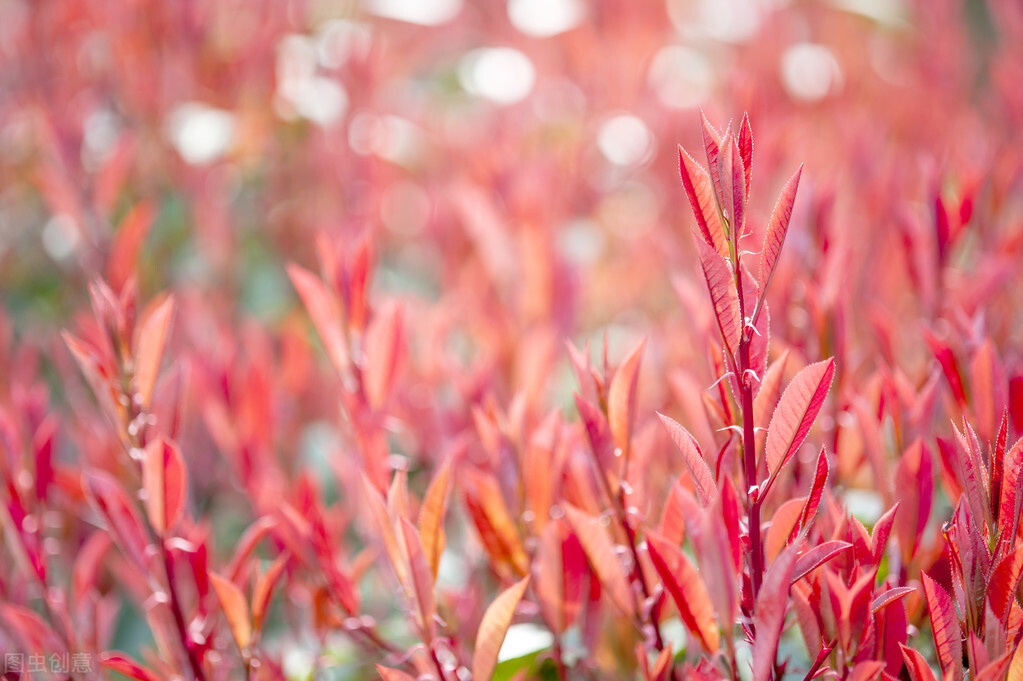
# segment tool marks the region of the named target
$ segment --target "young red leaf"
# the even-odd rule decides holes
[[[637,387],[639,367],[645,343],[644,338],[620,365],[612,378],[607,397],[607,410],[610,429],[616,445],[623,453],[629,449],[635,416]]]
[[[731,175],[724,180],[731,183],[730,193],[731,204],[728,208],[732,231],[738,241],[738,236],[743,234],[745,222],[745,206],[747,199],[745,187],[745,178],[746,174],[740,149],[733,135],[730,139],[728,154],[730,153],[729,163]]]
[[[699,640],[704,649],[709,653],[715,653],[720,644],[720,635],[709,593],[706,585],[700,574],[678,547],[656,532],[647,531],[647,548],[652,561],[666,588],[671,595],[679,611],[683,623]]]
[[[922,578],[937,655],[944,673],[952,673],[954,679],[962,679],[962,637],[959,620],[953,600],[946,591],[924,572]]]
[[[788,229],[802,168],[802,164],[788,181],[780,194],[770,218],[762,247],[758,278],[761,286],[761,297],[763,298],[771,281]]]
[[[133,341],[135,366],[134,373],[134,386],[140,398],[142,406],[147,409],[151,406],[156,383],[158,377],[169,327],[175,308],[175,298],[168,294],[151,302],[141,317],[136,327],[135,337]]]
[[[778,646],[789,602],[789,591],[793,573],[797,559],[797,545],[790,545],[773,562],[767,572],[757,598],[754,613],[757,634],[753,646],[753,681],[770,681],[774,670]]]
[[[712,472],[707,464],[695,439],[685,428],[672,419],[658,412],[661,421],[681,454],[684,462],[688,469],[696,491],[701,503],[705,506],[709,505],[712,499],[717,496],[718,489]]]
[[[151,442],[146,448],[143,463],[143,487],[146,493],[145,504],[148,517],[154,529],[161,535],[174,527],[182,514],[187,499],[188,477],[184,460],[176,444],[160,438]]]
[[[745,175],[745,201],[748,203],[750,197],[752,176],[752,166],[753,144],[752,132],[749,120],[748,114],[744,114],[740,127],[737,141],[740,154]]]
[[[916,591],[915,587],[896,587],[887,590],[875,596],[871,602],[871,613],[875,614],[888,605]]]
[[[1002,626],[1008,626],[1011,606],[1014,604],[1017,587],[1023,574],[1023,544],[1019,544],[1014,550],[999,561],[992,570],[987,582],[987,596],[991,609]]]
[[[834,375],[835,368],[833,358],[807,366],[798,373],[784,391],[770,422],[765,449],[767,467],[772,480],[796,453],[807,435],[822,407]]]
[[[253,634],[249,606],[242,591],[231,581],[211,571],[209,576],[235,641],[240,650],[245,651],[251,646]]]
[[[831,540],[813,547],[800,556],[796,562],[792,575],[792,582],[797,581],[842,552],[852,548],[852,544],[837,540]]]
[[[704,243],[723,258],[728,258],[730,251],[726,235],[717,208],[715,194],[710,176],[707,171],[688,154],[683,148],[678,146],[680,173],[684,188],[696,219],[701,238],[697,243]]]
[[[974,355],[970,364],[970,393],[975,411],[979,432],[986,441],[994,440],[999,418],[1008,405],[1008,381],[991,339],[986,338]]]
[[[1018,529],[1021,510],[1023,503],[1023,439],[1019,439],[1005,456],[1002,468],[1001,487],[999,491],[999,507],[997,527],[1000,543],[1007,547],[1011,547],[1015,541]],[[997,490],[992,490],[993,495]]]
[[[628,617],[634,613],[634,601],[628,577],[614,549],[607,531],[598,521],[566,502],[563,506],[568,520],[580,542],[599,581],[617,607]]]
[[[707,245],[697,240],[697,246],[703,271],[713,305],[718,326],[729,357],[734,358],[737,352],[742,328],[742,321],[740,317],[739,301],[731,269],[727,261]]]
[[[517,606],[524,594],[530,579],[528,575],[500,594],[488,607],[482,618],[476,638],[476,644],[472,662],[472,678],[478,681],[487,681],[491,678],[496,667],[499,652],[514,615]]]

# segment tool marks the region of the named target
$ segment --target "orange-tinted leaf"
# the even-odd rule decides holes
[[[637,386],[639,367],[645,343],[644,338],[621,364],[612,378],[607,397],[607,410],[610,429],[616,446],[624,452],[628,449],[635,418]]]
[[[222,608],[235,641],[240,650],[245,650],[252,644],[252,627],[249,608],[243,593],[233,582],[211,571],[209,576]]]
[[[505,636],[514,616],[515,610],[527,587],[530,578],[527,576],[499,595],[488,607],[483,616],[477,635],[472,664],[472,678],[478,681],[486,681],[491,678],[496,667],[499,652]]]
[[[712,472],[707,464],[695,439],[685,428],[672,419],[658,412],[659,417],[682,456],[683,460],[689,471],[696,491],[702,504],[706,507],[717,495],[718,489]]]
[[[379,535],[400,584],[410,598],[412,598],[409,568],[405,555],[400,548],[395,530],[394,521],[380,493],[373,485],[366,476],[363,476],[363,494],[364,502],[368,505],[375,528]]]
[[[761,253],[758,279],[761,285],[762,296],[765,295],[773,275],[788,229],[802,168],[802,164],[790,179],[789,179],[778,198],[768,224]]]
[[[519,577],[527,575],[529,568],[529,558],[526,552],[518,529],[509,511],[498,483],[492,475],[468,469],[462,473],[467,480],[465,487],[465,498],[467,509],[479,532],[485,548],[499,573],[508,569]]]
[[[277,557],[267,570],[256,582],[253,590],[252,605],[252,616],[254,628],[258,631],[262,628],[263,619],[268,609],[273,591],[280,579],[291,557],[290,553],[286,552]]]
[[[426,643],[432,641],[436,633],[436,624],[435,620],[436,610],[433,576],[422,548],[422,543],[417,530],[407,519],[401,517],[400,521],[403,541],[407,551],[416,602],[418,606],[421,626]]]
[[[135,372],[134,376],[135,386],[144,408],[148,408],[152,403],[152,399],[160,368],[169,325],[175,309],[175,298],[171,295],[167,295],[151,302],[143,314],[136,328],[134,343]]]
[[[143,463],[143,486],[146,492],[145,505],[150,522],[158,533],[162,534],[176,525],[183,511],[187,498],[188,476],[184,460],[176,444],[160,438],[153,441],[146,447]]]
[[[697,246],[704,275],[712,301],[718,326],[729,357],[736,357],[742,326],[740,316],[739,301],[731,269],[726,259],[698,239]]]
[[[770,422],[765,449],[765,455],[768,469],[772,480],[795,454],[806,437],[822,407],[834,375],[835,368],[833,358],[806,367],[795,376],[783,393]]]
[[[375,668],[383,681],[415,681],[415,677],[400,670],[383,666],[378,664]]]
[[[419,512],[418,527],[422,540],[424,553],[435,580],[446,541],[443,523],[446,512],[449,494],[452,461],[448,458],[437,472],[430,484],[425,495],[424,500]]]
[[[971,359],[970,368],[970,395],[976,414],[978,429],[985,441],[993,440],[998,426],[998,420],[1008,404],[1008,381],[1003,367],[991,340],[987,337]]]
[[[952,673],[955,679],[962,678],[962,637],[959,621],[954,602],[947,592],[925,573],[922,573],[922,579],[938,658],[944,673]]]
[[[363,373],[366,392],[370,405],[377,409],[382,408],[390,394],[404,351],[404,333],[401,306],[392,301],[372,320],[366,333],[364,346],[365,358]]]
[[[647,546],[650,557],[667,590],[671,595],[679,611],[683,623],[699,640],[704,649],[710,653],[715,653],[720,644],[720,635],[709,593],[701,576],[682,551],[668,540],[655,532],[647,531]]]
[[[693,159],[683,148],[678,146],[680,174],[686,194],[689,199],[699,230],[701,238],[697,242],[706,244],[723,258],[729,257],[729,246],[717,208],[714,190],[708,171]]]
[[[107,265],[107,279],[113,289],[120,290],[137,269],[139,253],[156,213],[154,205],[149,201],[142,201],[134,206],[123,218],[114,237]]]
[[[822,446],[818,459],[814,478],[810,492],[804,505],[798,523],[789,539],[794,539],[795,533],[809,526],[817,512],[829,474],[829,465],[826,451]]]
[[[627,616],[631,616],[634,611],[633,597],[628,578],[620,561],[613,548],[608,532],[599,522],[582,511],[567,503],[563,505],[567,518],[580,542],[598,579],[616,606]]]

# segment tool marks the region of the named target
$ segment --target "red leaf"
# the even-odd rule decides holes
[[[82,477],[82,486],[86,497],[92,507],[104,518],[108,530],[122,552],[147,573],[146,549],[150,544],[141,520],[132,501],[116,479],[104,472],[86,471]]]
[[[900,643],[900,647],[902,652],[911,681],[937,681],[936,677],[921,653]]]
[[[244,651],[252,644],[253,636],[249,607],[241,590],[231,581],[211,571],[209,576],[235,641],[240,650]]]
[[[347,343],[342,333],[340,317],[335,299],[320,279],[307,270],[293,263],[289,263],[286,268],[290,278],[308,312],[327,353],[337,371],[345,375],[351,363]]]
[[[680,174],[686,194],[689,199],[702,239],[697,240],[708,246],[723,258],[728,258],[730,252],[728,243],[716,204],[714,189],[708,172],[687,153],[680,145],[678,148],[679,156]]]
[[[610,384],[607,400],[607,410],[610,427],[616,446],[624,452],[629,449],[635,416],[639,366],[645,344],[644,338],[622,363],[615,372]]]
[[[765,450],[766,461],[771,481],[796,453],[806,437],[824,403],[834,375],[835,368],[833,358],[807,366],[798,373],[784,391],[770,422]]]
[[[163,681],[163,677],[142,666],[129,656],[120,652],[114,651],[112,652],[105,652],[100,655],[100,664],[104,667],[139,681]]]
[[[924,572],[922,578],[938,659],[945,674],[952,673],[954,679],[962,678],[962,635],[958,617],[953,600],[948,593]]]
[[[739,130],[738,145],[744,171],[745,171],[745,201],[749,201],[751,189],[752,171],[753,139],[748,114],[744,114]]]
[[[770,681],[774,670],[778,646],[789,601],[789,590],[797,558],[796,545],[790,545],[775,560],[768,570],[756,601],[754,616],[757,634],[753,646],[753,681]]]
[[[907,595],[916,591],[915,587],[896,587],[887,590],[875,596],[871,602],[871,613],[875,614],[883,608],[890,604]]]
[[[810,549],[798,558],[792,573],[792,582],[797,581],[832,558],[845,551],[852,548],[852,544],[837,540],[831,540],[818,545]]]
[[[725,194],[730,194],[731,204],[728,209],[730,213],[733,233],[737,235],[736,239],[743,233],[745,222],[745,206],[747,199],[745,187],[745,180],[746,174],[740,149],[734,137],[729,138],[730,159],[728,165],[731,171],[731,178],[725,178],[725,182],[731,182],[730,191]]]
[[[761,286],[762,296],[766,295],[766,291],[773,276],[777,263],[788,229],[802,168],[802,164],[788,181],[779,196],[769,221],[762,249],[758,277]]]
[[[143,487],[146,493],[145,503],[148,516],[153,528],[161,535],[174,528],[182,513],[187,499],[188,477],[184,460],[176,444],[161,438],[150,443],[146,448],[143,464]]]
[[[814,480],[811,486],[810,493],[805,503],[796,527],[790,537],[791,542],[797,532],[807,527],[816,515],[829,475],[829,464],[826,450],[822,447],[818,458]]]
[[[472,678],[483,681],[491,678],[496,667],[499,652],[514,615],[517,606],[524,594],[530,579],[528,575],[503,592],[489,605],[482,618],[477,635],[472,664]]]
[[[970,366],[970,393],[975,411],[979,431],[985,441],[993,440],[998,426],[998,420],[1008,404],[1008,382],[1003,368],[991,340],[987,338],[973,356]]]
[[[717,253],[710,247],[698,240],[697,245],[701,263],[713,305],[717,322],[729,357],[734,358],[738,349],[742,325],[740,314],[739,301],[731,269],[728,261]]]
[[[1001,488],[999,492],[999,507],[997,528],[1000,542],[1006,546],[1012,546],[1016,538],[1023,499],[1021,487],[1023,483],[1023,439],[1019,439],[1005,456],[1002,471]]]
[[[615,552],[607,531],[598,521],[566,502],[563,506],[568,520],[580,542],[599,581],[617,607],[628,617],[634,613],[634,600],[629,580],[619,559]]]
[[[918,437],[905,451],[899,461],[895,474],[896,492],[901,497],[900,504],[901,511],[896,519],[895,529],[905,558],[907,562],[915,553],[928,521],[933,495],[933,465],[930,451]]]
[[[1016,590],[1023,572],[1023,544],[1019,544],[1014,550],[999,561],[993,569],[987,583],[987,596],[992,610],[1000,623],[1004,628],[1008,626],[1011,607],[1014,603]]]
[[[718,491],[713,474],[706,462],[695,438],[682,426],[672,419],[658,412],[659,417],[681,454],[684,462],[689,470],[695,489],[703,505],[707,506],[716,495]]]
[[[680,549],[662,536],[652,531],[648,531],[646,536],[649,555],[666,588],[671,595],[679,611],[683,623],[699,640],[704,649],[711,654],[717,651],[720,644],[720,636],[713,608],[707,587],[700,574]]]

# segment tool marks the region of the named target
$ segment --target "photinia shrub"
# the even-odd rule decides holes
[[[1023,151],[1022,12],[1013,2],[794,3],[446,2],[137,3],[12,0],[0,6],[0,265],[0,674],[4,680],[620,679],[669,680],[1017,681],[1023,677],[1023,316]],[[712,119],[749,110],[723,126]]]

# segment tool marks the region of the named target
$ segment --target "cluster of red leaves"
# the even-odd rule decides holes
[[[1022,201],[1023,11],[1012,0],[898,2],[895,16],[860,3],[734,3],[760,22],[755,34],[720,38],[712,2],[592,3],[585,21],[554,37],[527,36],[504,20],[507,2],[468,3],[439,26],[424,27],[371,15],[389,3],[180,3],[45,0],[1,5],[0,254],[4,307],[0,343],[0,654],[85,656],[90,668],[60,678],[196,679],[421,678],[752,679],[1019,681],[1023,676],[1023,527]],[[514,47],[535,69],[534,95],[510,104],[450,90],[474,65],[465,53],[493,45]],[[712,64],[707,108],[752,113],[720,131],[679,100],[700,79],[673,81],[655,66],[681,49],[694,73]],[[2,668],[8,679],[48,678],[52,674]]]

